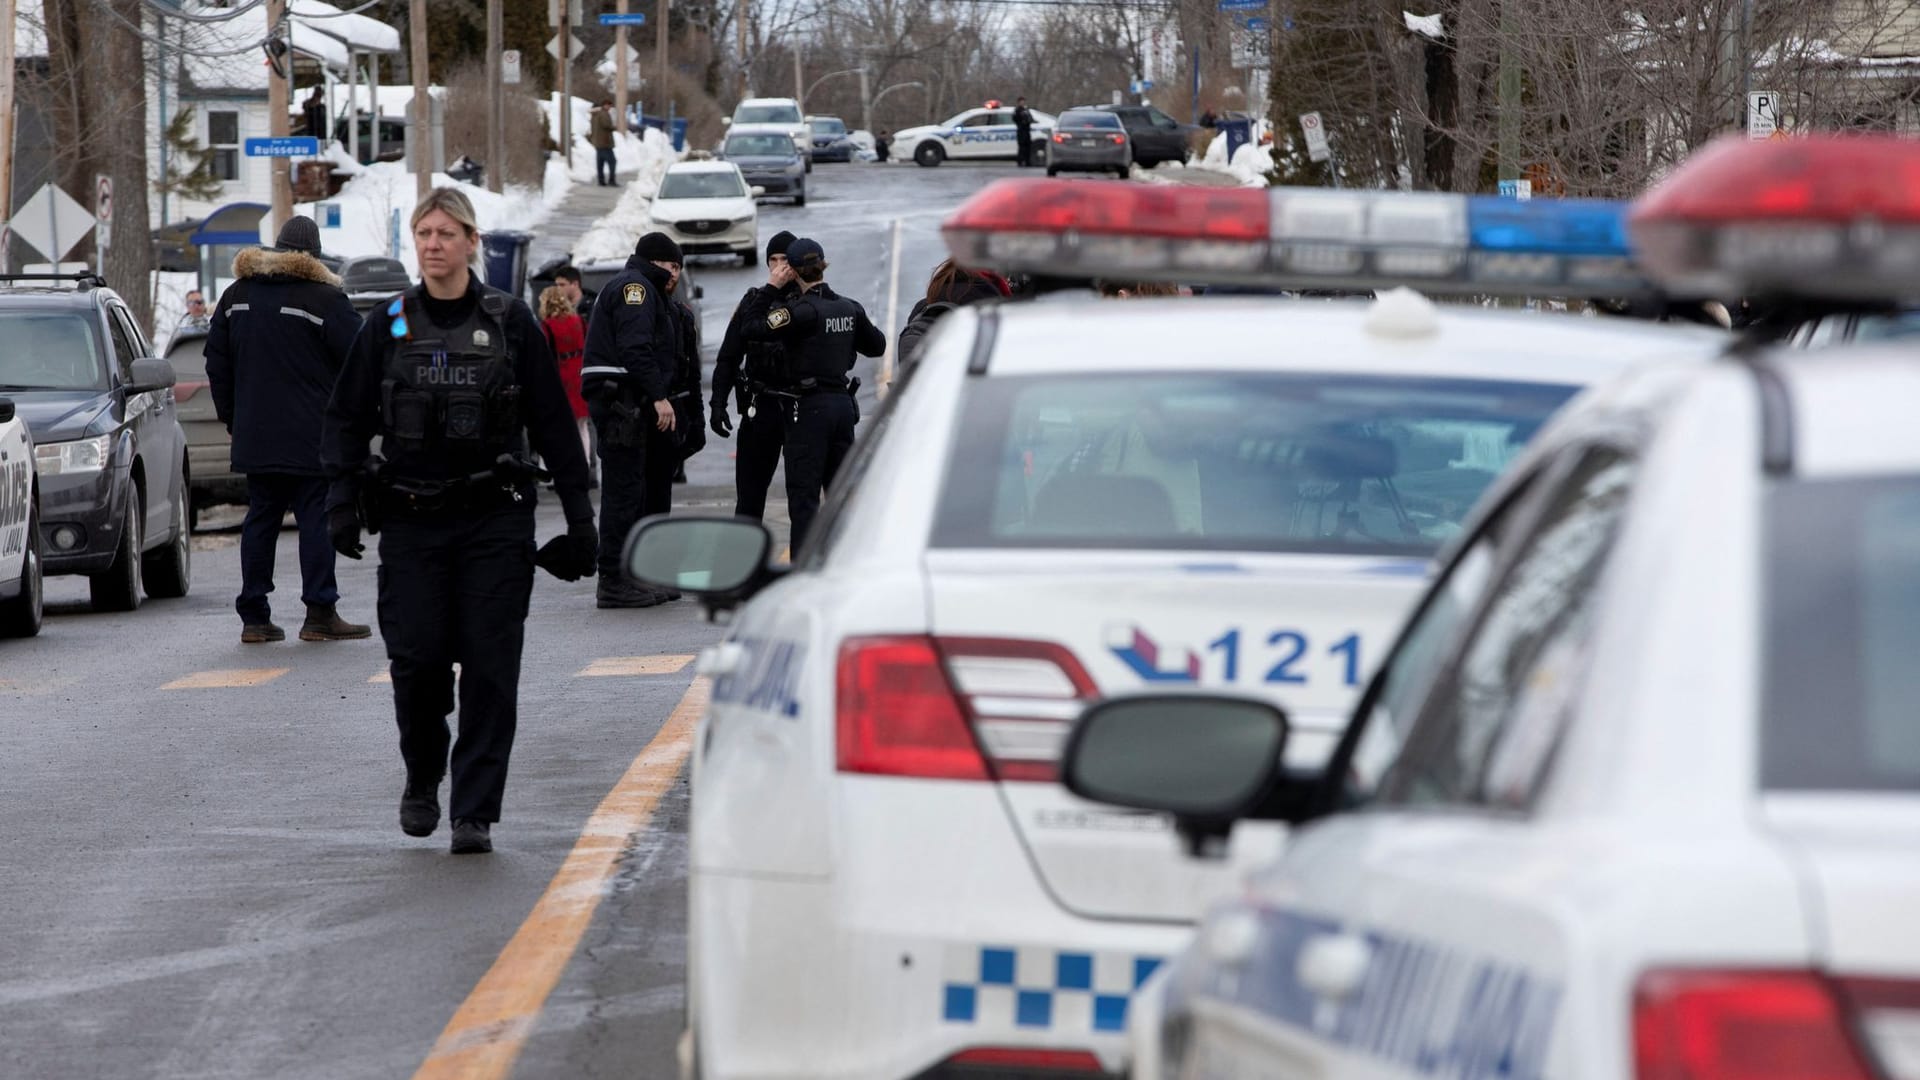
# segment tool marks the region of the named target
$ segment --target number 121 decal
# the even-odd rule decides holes
[[[1206,644],[1204,652],[1166,648],[1137,626],[1126,626],[1111,636],[1109,650],[1145,681],[1153,683],[1200,683],[1211,659],[1222,683],[1240,683],[1244,672],[1248,680],[1277,685],[1308,685],[1319,668],[1321,680],[1332,676],[1349,688],[1359,685],[1361,666],[1359,634],[1351,633],[1317,645],[1307,632],[1282,628],[1259,634],[1233,628]],[[1336,670],[1326,671],[1321,659],[1334,661]]]

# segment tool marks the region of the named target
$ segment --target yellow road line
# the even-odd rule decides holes
[[[696,677],[664,725],[592,815],[575,846],[526,920],[448,1023],[414,1080],[497,1080],[508,1076],[546,1001],[568,965],[633,836],[648,826],[656,806],[673,784],[689,754],[696,721],[711,693],[707,679]]]
[[[671,675],[681,672],[695,659],[692,655],[661,654],[649,656],[596,658],[584,669],[576,674],[582,677]]]
[[[197,672],[175,680],[162,686],[161,690],[174,690],[253,687],[268,683],[288,673],[290,668],[234,669]]]

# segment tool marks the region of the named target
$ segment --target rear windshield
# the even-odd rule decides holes
[[[717,172],[692,172],[670,173],[664,178],[659,193],[659,198],[709,198],[739,196],[747,193],[738,174],[732,171]]]
[[[0,390],[82,390],[105,389],[106,369],[96,328],[90,319],[78,313],[0,312]]]
[[[795,152],[793,140],[786,135],[768,134],[732,136],[725,143],[724,153],[728,156],[792,156]]]
[[[1579,388],[1561,384],[1289,374],[1169,373],[1165,374],[1002,377],[971,380],[936,522],[934,546],[1260,551],[1427,555],[1455,533],[1476,499],[1546,419]]]
[[[1783,482],[1770,493],[1767,512],[1765,672],[1763,685],[1762,786],[1774,790],[1909,791],[1920,789],[1920,596],[1920,477]]]
[[[737,108],[733,118],[735,123],[769,123],[796,124],[802,122],[802,116],[797,106],[787,105],[742,105]]]
[[[1092,111],[1069,111],[1061,116],[1057,126],[1064,127],[1076,126],[1120,129],[1122,125],[1119,117],[1112,113]]]

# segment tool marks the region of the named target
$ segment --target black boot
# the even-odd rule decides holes
[[[269,621],[256,624],[244,624],[241,639],[242,644],[255,644],[284,641],[285,633],[282,628]]]
[[[642,608],[654,606],[662,602],[656,590],[648,586],[638,585],[622,580],[611,580],[605,575],[601,575],[596,586],[596,605],[603,609],[626,608]]]
[[[405,788],[400,803],[400,823],[403,832],[410,836],[419,837],[430,836],[436,829],[442,813],[437,798],[438,781],[431,784],[409,782]]]
[[[488,853],[492,851],[489,823],[471,819],[456,819],[453,823],[451,845],[451,854],[465,854]]]
[[[309,604],[307,617],[299,633],[300,640],[308,642],[351,640],[364,639],[371,636],[371,628],[366,625],[349,623],[339,616],[333,605]]]

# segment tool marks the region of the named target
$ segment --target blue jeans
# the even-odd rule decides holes
[[[596,150],[596,182],[609,186],[615,184],[616,164],[615,151],[611,148]],[[600,179],[603,174],[605,179]]]
[[[330,539],[326,509],[328,481],[321,476],[264,473],[247,475],[249,510],[242,526],[241,545],[242,589],[235,606],[245,625],[268,623],[271,616],[268,594],[272,592],[276,549],[284,515],[291,509],[299,527],[299,553],[303,583],[302,598],[307,605],[335,605],[338,600],[334,551]]]

